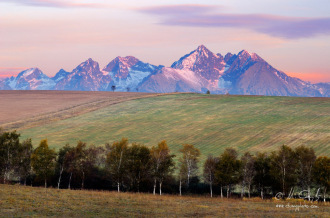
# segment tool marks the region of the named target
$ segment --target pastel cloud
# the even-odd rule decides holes
[[[14,67],[12,68],[0,67],[0,78],[7,78],[13,76],[17,76],[18,73],[26,69],[26,67]]]
[[[295,77],[301,79],[305,81],[310,81],[308,82],[314,83],[325,82],[330,81],[330,74],[325,72],[325,73],[306,72],[302,73],[290,72],[286,72],[286,74],[292,77]]]
[[[242,14],[214,13],[216,7],[212,6],[192,5],[178,5],[176,6],[161,6],[139,9],[140,12],[153,15],[161,16],[163,20],[159,23],[164,25],[179,26],[202,27],[220,27],[243,28],[249,29],[257,32],[266,34],[275,37],[290,39],[308,38],[323,34],[330,34],[330,17],[316,18],[293,17],[268,15],[264,14]]]
[[[70,1],[58,0],[0,0],[0,2],[6,2],[13,3],[30,6],[47,7],[64,8],[83,7],[100,7],[103,5],[91,3],[79,3]]]

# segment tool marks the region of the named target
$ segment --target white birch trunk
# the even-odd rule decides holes
[[[72,172],[70,173],[69,182],[68,189],[71,189],[71,182],[72,176]]]
[[[156,181],[158,180],[154,179],[154,186],[153,191],[153,195],[155,195],[156,191]]]
[[[59,177],[58,182],[58,190],[60,187],[61,177],[64,169],[62,165],[62,168],[61,168]]]
[[[223,198],[223,187],[221,185],[221,198]]]
[[[181,178],[180,177],[180,181],[179,190],[180,196],[182,196],[181,188],[182,184]]]
[[[213,196],[212,183],[211,181],[210,186],[210,195],[212,199]]]

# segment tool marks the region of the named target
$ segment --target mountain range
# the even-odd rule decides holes
[[[136,58],[131,56],[123,57],[117,57],[101,70],[97,61],[89,59],[82,63],[70,72],[61,69],[55,76],[51,78],[46,75],[38,68],[32,68],[23,71],[16,76],[0,80],[0,90],[69,90],[92,91],[131,91],[164,93],[169,92],[192,92],[205,93],[208,89],[211,93],[220,94],[258,95],[287,96],[330,97],[330,83],[320,83],[314,84],[286,75],[285,73],[274,68],[258,55],[244,50],[236,54],[227,53],[224,57],[219,53],[214,53],[209,50],[205,46],[201,45],[197,49],[182,57],[171,65],[171,67],[157,66],[143,62]]]

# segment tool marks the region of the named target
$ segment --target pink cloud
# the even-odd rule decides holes
[[[140,8],[138,11],[146,13],[154,14],[159,15],[173,15],[177,16],[193,14],[202,14],[207,13],[223,7],[217,6],[202,5],[196,4],[187,4],[185,5],[170,5],[154,7]]]
[[[316,73],[310,72],[304,73],[290,72],[286,72],[286,74],[292,77],[295,77],[301,79],[305,81],[308,81],[313,83],[328,82],[330,81],[330,74],[322,73]]]
[[[166,25],[179,26],[202,27],[212,27],[217,28],[221,27],[242,28],[250,29],[257,32],[266,34],[275,37],[290,39],[307,38],[322,34],[330,34],[330,17],[316,18],[291,17],[262,14],[238,14],[216,13],[211,13],[216,9],[212,6],[192,5],[180,5],[176,6],[165,6],[144,8],[139,10],[140,12],[162,17],[160,24]]]
[[[24,67],[11,67],[13,68],[7,67],[0,67],[0,78],[7,78],[12,76],[16,76],[22,71],[28,68]]]
[[[23,5],[31,6],[48,7],[64,8],[83,7],[92,7],[90,8],[97,7],[102,7],[104,6],[100,4],[88,3],[76,3],[71,1],[51,0],[0,0],[0,2],[4,2],[15,3]]]

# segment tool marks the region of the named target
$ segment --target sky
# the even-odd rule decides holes
[[[256,53],[277,69],[295,77],[312,82],[330,82],[330,0],[324,0],[211,0],[110,0],[76,1],[72,0],[0,0],[0,78],[16,75],[25,69],[33,67],[38,67],[51,78],[62,68],[70,72],[78,65],[89,58],[99,62],[101,69],[117,56],[134,56],[142,61],[156,65],[170,66],[176,60],[195,49],[202,44],[215,53],[220,53],[224,56],[227,52],[236,53],[244,49]]]

